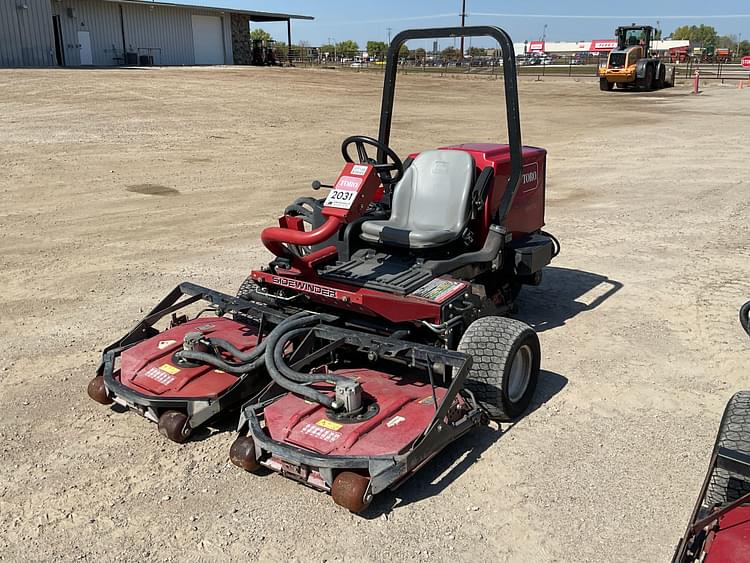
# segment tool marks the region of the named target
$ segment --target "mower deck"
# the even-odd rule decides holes
[[[183,283],[174,290],[125,336],[105,349],[97,375],[89,385],[89,396],[101,404],[117,403],[158,424],[160,431],[173,441],[183,442],[195,428],[203,424],[220,412],[254,396],[269,382],[265,372],[234,375],[205,364],[186,364],[175,361],[175,353],[181,350],[187,334],[199,332],[207,336],[225,339],[244,352],[254,349],[265,324],[277,324],[287,317],[280,311],[273,310],[189,283]],[[189,319],[175,313],[202,300],[214,315]],[[173,317],[169,327],[160,333],[153,325],[171,313]],[[243,322],[226,318],[226,313],[242,317]]]

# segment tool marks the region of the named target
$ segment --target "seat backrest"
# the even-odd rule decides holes
[[[468,152],[456,150],[431,150],[419,154],[394,189],[390,224],[414,231],[449,231],[459,236],[467,224],[471,209],[471,193],[473,185],[475,166],[473,159]]]

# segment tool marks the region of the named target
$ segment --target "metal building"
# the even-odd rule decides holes
[[[0,67],[157,65],[249,64],[251,46],[249,35],[250,22],[287,21],[288,45],[291,45],[291,19],[314,19],[309,16],[183,5],[141,0],[0,0]]]

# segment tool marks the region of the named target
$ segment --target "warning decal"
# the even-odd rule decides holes
[[[165,364],[159,367],[159,369],[169,374],[174,375],[175,375],[180,372],[180,369],[170,364]]]
[[[338,423],[325,419],[321,419],[315,424],[318,426],[329,429],[334,430],[340,430],[343,426],[342,424]]]
[[[341,437],[341,433],[314,424],[306,423],[301,431],[302,433],[319,439],[326,442],[333,442],[337,440]]]
[[[174,381],[175,377],[166,372],[161,369],[155,367],[151,367],[142,375],[153,380],[163,385],[168,386]]]
[[[467,285],[462,282],[438,278],[431,281],[414,291],[411,295],[435,302],[440,303],[462,290]]]

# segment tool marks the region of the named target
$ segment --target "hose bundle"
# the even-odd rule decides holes
[[[334,398],[309,387],[310,384],[324,381],[336,383],[350,380],[350,378],[334,374],[313,374],[296,371],[285,362],[284,353],[288,344],[296,338],[312,330],[321,323],[321,315],[305,312],[301,312],[293,315],[278,324],[260,344],[250,352],[243,352],[226,340],[218,338],[207,338],[206,340],[212,347],[224,350],[236,359],[238,363],[230,362],[211,353],[192,350],[180,350],[175,355],[182,359],[207,364],[232,374],[243,375],[264,366],[271,377],[279,386],[291,392],[332,409],[341,407]]]

